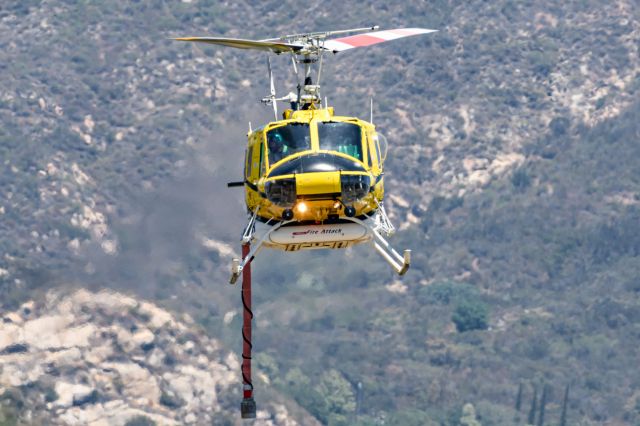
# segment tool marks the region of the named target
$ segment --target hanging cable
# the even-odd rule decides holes
[[[243,306],[244,311],[248,313],[252,321],[254,316],[252,311],[247,304],[245,300],[244,289],[241,293],[241,298]],[[253,391],[253,385],[250,377],[247,377],[244,370],[244,365],[242,365],[241,368],[242,375],[244,382],[250,386]],[[249,353],[251,353],[252,347],[252,343],[245,333],[244,327],[243,326],[242,335],[243,341],[248,345],[249,349]],[[245,354],[243,349],[242,358],[250,361],[252,357]]]

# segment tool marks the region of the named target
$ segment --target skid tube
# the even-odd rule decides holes
[[[409,270],[411,259],[411,250],[407,249],[404,250],[403,255],[400,255],[378,231],[363,221],[356,218],[346,218],[349,220],[366,228],[371,232],[372,238],[371,242],[375,249],[400,276],[404,275]]]

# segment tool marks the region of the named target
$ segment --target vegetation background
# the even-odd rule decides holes
[[[230,349],[240,351],[239,290],[226,284],[230,260],[245,220],[241,194],[224,186],[240,175],[248,120],[255,126],[270,120],[269,110],[256,101],[268,92],[265,58],[259,53],[170,42],[168,37],[194,35],[264,38],[295,32],[348,28],[376,24],[383,28],[420,27],[439,29],[438,33],[337,55],[326,61],[323,91],[340,114],[367,117],[370,96],[374,98],[374,122],[392,145],[386,165],[388,208],[401,231],[391,240],[396,247],[413,249],[413,268],[401,281],[366,247],[338,253],[266,253],[255,262],[255,361],[258,365],[257,398],[264,392],[283,393],[324,424],[449,425],[574,424],[640,425],[640,131],[640,9],[635,1],[421,1],[387,2],[287,1],[167,1],[11,0],[0,5],[0,303],[5,311],[52,288],[109,288],[129,292],[195,318],[207,334],[224,340]],[[289,91],[287,61],[276,58],[280,94]]]

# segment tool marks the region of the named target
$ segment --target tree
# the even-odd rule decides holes
[[[522,395],[523,387],[521,382],[518,387],[517,395],[516,397],[515,410],[520,413],[522,400]]]
[[[471,299],[465,299],[458,303],[453,313],[452,320],[455,324],[458,331],[463,332],[473,330],[485,330],[488,326],[488,309],[486,305],[479,300]]]
[[[328,413],[323,398],[318,391],[317,388],[312,386],[309,377],[304,374],[300,368],[295,367],[290,370],[286,374],[283,381],[278,380],[277,382],[282,389],[286,389],[293,395],[298,404],[305,408],[314,416],[324,423],[328,423]]]
[[[522,167],[513,172],[511,178],[511,182],[514,187],[518,189],[523,190],[530,186],[531,182],[531,178],[525,169]]]
[[[514,419],[516,423],[520,423],[520,412],[522,404],[522,399],[523,387],[522,383],[519,383],[517,394],[516,398],[515,407],[516,414]]]
[[[409,409],[411,408],[391,413],[385,420],[385,424],[391,426],[435,426],[439,424],[430,418],[428,414],[422,411],[415,409]]]
[[[561,417],[560,422],[560,426],[566,426],[567,424],[567,408],[569,396],[569,385],[567,385],[565,389],[565,392],[562,407]]]
[[[318,388],[318,392],[322,397],[328,412],[344,415],[355,412],[355,397],[351,385],[342,375],[339,371],[332,369],[325,373],[322,377]]]
[[[548,390],[546,385],[543,385],[542,395],[541,398],[540,405],[538,422],[538,426],[544,426],[544,418],[547,399],[547,392]]]
[[[535,423],[535,419],[537,404],[537,387],[534,388],[534,393],[530,410],[529,412],[527,424],[530,425],[534,425]]]
[[[461,426],[482,426],[480,422],[478,421],[476,416],[475,407],[470,403],[468,403],[463,406],[462,415],[459,422]]]

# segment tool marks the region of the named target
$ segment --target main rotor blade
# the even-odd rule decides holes
[[[282,42],[270,41],[258,41],[232,38],[212,37],[183,37],[179,38],[173,38],[173,40],[181,41],[196,42],[221,45],[236,48],[268,51],[276,53],[291,52],[295,52],[302,49],[304,46]]]
[[[437,30],[418,28],[403,28],[401,29],[396,29],[371,32],[362,34],[327,40],[324,41],[323,47],[328,50],[335,52],[339,52],[357,47],[363,47],[372,45],[405,37],[436,32]]]

